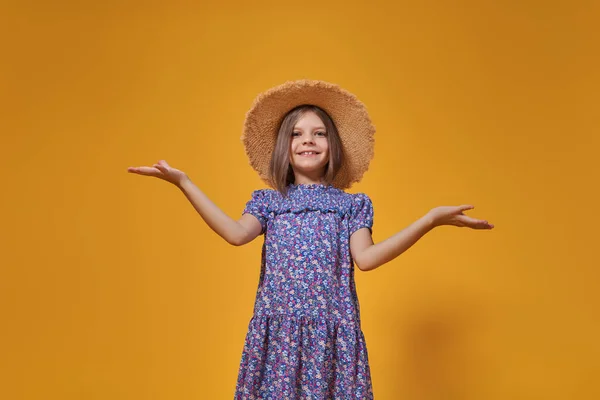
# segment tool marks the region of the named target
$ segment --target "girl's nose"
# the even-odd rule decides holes
[[[305,138],[304,136],[303,144],[310,143],[314,143],[313,138],[310,136],[306,136]]]

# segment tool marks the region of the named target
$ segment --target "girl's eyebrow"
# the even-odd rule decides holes
[[[322,126],[318,126],[320,127],[315,127],[314,130],[326,130],[326,128]],[[292,129],[297,130],[304,130],[300,127],[295,127]]]

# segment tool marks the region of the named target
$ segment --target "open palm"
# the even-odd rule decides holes
[[[130,167],[127,170],[128,172],[146,176],[150,176],[158,178],[179,186],[188,177],[184,172],[172,167],[164,160],[160,160],[160,161],[152,166]]]
[[[435,226],[450,225],[460,227],[468,227],[474,229],[491,229],[495,226],[484,220],[473,218],[464,214],[465,211],[474,209],[474,206],[470,205],[462,205],[460,206],[442,206],[432,209],[429,213],[433,221]]]

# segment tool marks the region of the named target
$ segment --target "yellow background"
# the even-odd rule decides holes
[[[475,204],[469,214],[497,224],[493,232],[441,227],[428,234],[408,252],[373,272],[356,274],[376,399],[433,400],[600,399],[600,354],[598,244],[598,130],[600,79],[598,28],[600,6],[594,1],[472,1],[405,2],[142,2],[26,2],[2,6],[0,29],[2,40],[0,129],[1,139],[0,399],[232,399],[240,358],[258,280],[262,238],[240,248],[229,246],[205,225],[177,188],[159,180],[128,174],[125,168],[165,160],[188,173],[197,185],[230,216],[239,216],[253,189],[264,187],[248,164],[239,138],[245,113],[257,93],[290,79],[308,78],[335,81],[365,102],[377,127],[375,157],[363,181],[349,191],[369,193],[375,207],[374,239],[381,242],[438,205]]]

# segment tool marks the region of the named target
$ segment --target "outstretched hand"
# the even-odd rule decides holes
[[[468,227],[474,229],[490,229],[494,228],[494,225],[485,220],[475,219],[464,214],[465,211],[474,209],[474,206],[470,205],[462,205],[460,206],[445,206],[437,207],[429,211],[428,215],[431,217],[434,226],[451,225],[461,227]]]
[[[136,167],[129,167],[127,170],[128,172],[137,174],[142,175],[155,177],[164,180],[173,184],[177,186],[180,186],[184,180],[188,178],[184,172],[172,167],[166,162],[166,161],[162,160],[150,167],[146,166]]]

